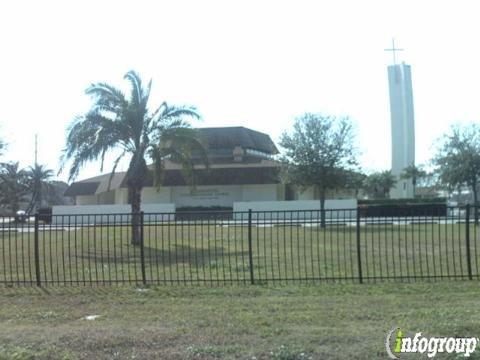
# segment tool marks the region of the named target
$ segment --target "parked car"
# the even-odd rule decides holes
[[[14,220],[15,218],[15,222],[21,223],[25,223],[28,219],[28,215],[25,211],[21,210],[17,211],[15,214]]]

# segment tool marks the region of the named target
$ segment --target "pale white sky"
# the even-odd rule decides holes
[[[4,160],[19,160],[24,167],[33,163],[34,133],[39,133],[39,161],[56,170],[65,139],[66,128],[75,115],[88,108],[89,100],[83,93],[89,83],[100,81],[122,84],[123,73],[134,68],[146,78],[153,78],[152,106],[164,101],[197,106],[204,118],[200,126],[244,126],[268,133],[277,143],[281,133],[290,128],[294,117],[308,111],[350,116],[356,123],[362,165],[367,170],[390,168],[390,121],[386,67],[391,61],[391,54],[384,52],[395,36],[397,46],[405,49],[398,58],[412,65],[412,71],[416,127],[416,163],[426,162],[433,154],[432,144],[453,122],[480,121],[480,26],[478,1],[377,0],[363,1],[152,1],[19,1],[0,2],[0,135],[11,144]],[[99,174],[99,164],[93,164],[80,173],[79,179]],[[67,179],[66,171],[60,178]]]

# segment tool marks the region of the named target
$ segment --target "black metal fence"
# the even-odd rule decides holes
[[[28,284],[41,286],[53,284],[74,285],[131,283],[148,284],[204,284],[215,285],[239,283],[250,284],[282,283],[351,282],[402,281],[457,279],[473,280],[479,278],[480,244],[478,228],[475,224],[474,207],[448,208],[437,215],[426,209],[424,215],[412,210],[415,216],[408,216],[408,209],[402,209],[400,216],[364,217],[359,209],[327,210],[324,224],[319,210],[283,211],[211,212],[208,216],[182,213],[180,220],[173,214],[141,213],[141,227],[139,243],[132,246],[131,214],[75,215],[53,215],[51,223],[45,223],[37,216],[21,224],[9,218],[0,218],[0,283],[7,285]]]

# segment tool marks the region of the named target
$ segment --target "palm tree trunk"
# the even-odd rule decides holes
[[[136,187],[129,188],[131,205],[131,210],[132,214],[131,219],[131,227],[132,231],[131,244],[134,245],[141,245],[141,230],[140,228],[141,224],[140,220],[141,202],[141,192],[142,188]]]
[[[473,187],[474,203],[473,207],[474,215],[474,222],[477,227],[479,224],[478,210],[477,207],[478,197],[476,185],[474,186]]]
[[[38,189],[36,196],[36,209],[34,209],[38,212],[42,206],[42,191],[41,184],[39,184]]]
[[[16,214],[16,213],[19,209],[19,202],[15,200],[11,203],[11,208],[14,214]]]
[[[325,228],[326,226],[326,221],[325,204],[325,198],[326,196],[325,191],[324,189],[320,189],[320,203],[321,221],[321,228]]]
[[[141,223],[140,219],[141,203],[141,194],[148,171],[145,161],[142,153],[136,153],[131,160],[127,174],[128,178],[127,183],[129,191],[129,198],[132,212],[131,219],[132,236],[131,241],[132,245],[141,245]]]

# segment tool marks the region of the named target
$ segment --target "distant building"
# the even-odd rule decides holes
[[[285,187],[280,180],[280,163],[272,158],[278,154],[278,150],[270,137],[266,134],[243,127],[200,128],[199,130],[208,145],[207,151],[210,162],[210,169],[206,170],[203,165],[199,164],[195,172],[195,189],[189,187],[183,175],[181,165],[166,159],[163,179],[159,190],[153,183],[153,177],[149,175],[142,193],[142,202],[146,204],[151,203],[173,203],[178,207],[208,207],[212,206],[231,207],[235,201],[260,201],[285,200]],[[74,197],[76,205],[109,204],[128,204],[128,192],[125,182],[126,172],[119,172],[114,175],[109,188],[110,173],[72,183],[66,191],[64,195]],[[193,153],[193,160],[200,163],[200,157]]]

